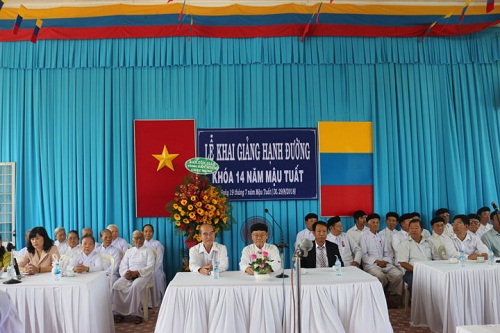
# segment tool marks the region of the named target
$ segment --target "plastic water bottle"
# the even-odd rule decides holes
[[[11,264],[9,264],[7,268],[7,274],[8,278],[12,279],[15,278],[15,274],[13,265]]]
[[[219,266],[219,262],[217,261],[213,261],[213,268],[212,275],[214,279],[219,279],[220,275]]]
[[[55,282],[56,281],[60,281],[61,279],[61,275],[62,275],[59,262],[56,262],[54,265],[53,272]]]
[[[461,267],[465,267],[465,264],[467,259],[464,253],[464,251],[460,251],[460,255],[458,259]]]
[[[337,276],[341,276],[342,274],[342,267],[341,262],[338,256],[336,256],[335,267],[335,272]]]
[[[490,265],[494,265],[495,261],[495,258],[494,253],[492,249],[493,248],[489,248],[488,255],[488,264]]]

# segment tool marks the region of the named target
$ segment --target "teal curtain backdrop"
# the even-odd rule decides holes
[[[110,222],[120,226],[122,236],[130,242],[131,232],[149,222],[155,227],[157,238],[166,245],[166,276],[171,279],[181,264],[182,237],[176,234],[167,218],[135,218],[133,119],[196,119],[197,128],[270,128],[316,127],[318,121],[372,121],[374,130],[374,186],[375,208],[378,213],[420,211],[427,225],[435,209],[448,206],[453,213],[469,213],[497,198],[500,187],[500,29],[494,28],[474,35],[445,38],[353,38],[316,37],[301,42],[297,37],[241,39],[180,38],[50,41],[0,43],[0,160],[17,162],[17,243],[22,244],[24,230],[42,224],[50,231],[61,225],[68,229],[94,228],[95,235]],[[284,228],[286,241],[293,245],[296,233],[304,228],[303,215],[319,210],[319,200],[257,202],[233,202],[236,225],[219,237],[229,250],[231,269],[236,269],[243,244],[239,229],[247,218],[264,215],[264,208],[268,208]],[[279,230],[275,227],[272,242],[279,242]],[[352,226],[352,219],[344,218],[344,228]]]

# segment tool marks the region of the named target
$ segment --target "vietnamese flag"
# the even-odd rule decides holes
[[[135,148],[136,212],[136,217],[152,217],[169,216],[164,206],[173,199],[176,187],[182,184],[183,178],[190,173],[185,167],[185,162],[196,155],[195,138],[195,120],[134,120]]]

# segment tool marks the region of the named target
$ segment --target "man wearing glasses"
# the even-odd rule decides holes
[[[262,223],[256,223],[251,226],[251,235],[253,244],[246,246],[242,251],[241,259],[239,264],[240,270],[250,275],[254,274],[253,269],[249,266],[252,262],[252,255],[261,255],[266,252],[271,267],[274,272],[278,272],[281,268],[281,261],[278,249],[275,245],[266,243],[268,236],[268,227]]]
[[[189,250],[189,268],[191,272],[197,272],[203,275],[210,275],[213,269],[212,260],[218,262],[219,271],[222,272],[228,270],[228,258],[226,246],[215,242],[215,238],[216,234],[213,225],[207,224],[202,224],[200,227],[201,242]]]
[[[475,260],[479,257],[483,257],[488,260],[488,249],[480,239],[476,237],[472,237],[468,232],[470,221],[466,215],[456,215],[453,220],[453,225],[454,237],[451,238],[451,242],[449,242],[445,245],[448,258],[458,258],[460,255],[460,251],[463,251],[468,260]]]
[[[144,246],[145,238],[142,231],[137,230],[132,233],[132,241],[135,246],[127,250],[120,264],[119,270],[121,278],[116,281],[113,286],[113,310],[115,323],[118,323],[124,320],[124,316],[134,316],[134,322],[138,324],[142,323],[143,314],[142,311],[141,300],[144,293],[144,289],[150,280],[154,271],[155,259],[153,251],[149,248]]]

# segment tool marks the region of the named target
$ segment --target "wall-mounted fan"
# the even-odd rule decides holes
[[[272,236],[272,228],[270,223],[266,218],[259,216],[255,216],[248,218],[242,225],[240,232],[241,236],[241,238],[245,244],[249,245],[249,244],[253,243],[251,236],[251,227],[253,224],[260,223],[267,225],[268,229],[268,243]]]

